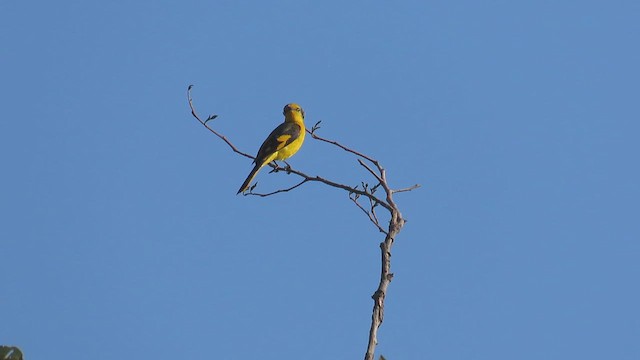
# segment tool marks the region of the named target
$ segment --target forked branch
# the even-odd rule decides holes
[[[292,173],[300,177],[301,181],[290,187],[266,193],[253,192],[255,184],[244,194],[265,197],[291,191],[309,182],[318,182],[348,192],[349,199],[362,211],[366,214],[372,224],[381,232],[385,234],[385,239],[380,243],[381,255],[381,268],[379,285],[372,297],[374,301],[371,324],[369,332],[369,339],[365,356],[365,360],[373,360],[377,339],[377,332],[383,321],[384,315],[384,302],[388,287],[393,277],[391,270],[391,251],[395,238],[404,226],[405,222],[393,198],[395,193],[407,192],[419,188],[418,184],[408,187],[395,190],[390,187],[387,181],[385,170],[376,159],[343,145],[336,141],[323,138],[317,134],[320,122],[317,122],[308,132],[313,139],[336,146],[356,156],[358,162],[375,180],[375,185],[371,186],[366,182],[362,182],[360,186],[351,186],[318,176],[312,176],[295,169],[288,165],[284,168],[274,162],[267,164],[272,168],[272,172],[281,172]],[[238,149],[228,138],[209,126],[208,122],[216,119],[218,115],[211,115],[205,121],[198,115],[194,107],[191,95],[192,84],[187,89],[188,102],[192,115],[209,131],[226,143],[232,151],[247,158],[254,159],[253,156]],[[380,205],[391,214],[386,231],[381,224],[375,210]],[[358,201],[363,197],[370,201],[367,209]],[[384,197],[378,197],[376,193],[379,188],[383,189]]]

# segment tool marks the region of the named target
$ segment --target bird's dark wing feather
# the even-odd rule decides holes
[[[274,129],[263,143],[260,148],[256,157],[255,163],[261,163],[270,155],[286,146],[298,138],[301,132],[301,126],[292,122],[284,122]]]

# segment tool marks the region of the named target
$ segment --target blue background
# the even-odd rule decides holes
[[[391,283],[377,353],[395,359],[640,359],[640,271],[639,166],[640,3],[636,1],[351,1],[3,1],[0,5],[0,151],[2,170],[0,197],[0,344],[20,346],[28,359],[203,358],[234,359],[354,359],[363,358],[379,269],[379,233],[341,191],[314,184],[267,199],[234,195],[250,168],[250,161],[236,155],[190,117],[185,88],[194,83],[194,102],[201,115],[221,115],[212,125],[245,151],[254,153],[268,132],[282,120],[282,107],[291,101],[303,105],[310,125],[322,119],[321,134],[378,158],[387,169],[390,183],[397,188],[419,183],[423,188],[395,197],[408,221],[394,246]],[[349,154],[309,139],[290,163],[299,170],[354,185],[370,179]],[[259,173],[259,190],[268,191],[295,184],[295,175]]]

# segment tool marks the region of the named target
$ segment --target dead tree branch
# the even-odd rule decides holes
[[[389,186],[386,175],[386,171],[376,159],[348,147],[336,141],[323,138],[317,134],[320,122],[317,122],[308,132],[313,139],[336,146],[343,150],[356,156],[358,162],[375,180],[375,185],[371,186],[363,181],[360,186],[351,186],[318,176],[312,176],[295,169],[288,165],[283,167],[274,162],[267,164],[272,168],[272,172],[281,172],[292,173],[302,178],[300,182],[291,187],[266,193],[259,193],[253,192],[256,185],[253,185],[245,195],[265,197],[293,190],[308,182],[317,182],[348,192],[349,199],[362,211],[366,214],[370,221],[386,238],[379,244],[381,251],[381,264],[380,279],[378,287],[372,296],[373,301],[372,318],[365,360],[373,360],[377,342],[377,334],[384,318],[384,302],[389,284],[393,278],[391,271],[391,250],[396,237],[406,223],[393,197],[394,193],[408,192],[421,186],[417,184],[409,187],[394,190]],[[192,116],[208,130],[227,144],[233,152],[254,160],[254,156],[239,150],[228,138],[210,127],[207,123],[217,118],[217,115],[211,115],[205,121],[198,115],[194,107],[191,95],[192,84],[187,89],[188,102]],[[391,214],[386,231],[381,225],[375,210],[380,205]],[[362,196],[369,200],[369,209],[365,208],[359,201]],[[381,187],[384,192],[384,197],[378,197],[375,192]],[[367,162],[374,166],[368,165]]]

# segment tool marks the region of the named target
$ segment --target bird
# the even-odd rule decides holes
[[[295,103],[290,103],[283,108],[284,122],[274,129],[262,144],[258,151],[253,163],[255,164],[253,168],[236,194],[239,194],[247,190],[250,184],[260,169],[265,165],[275,160],[284,160],[295,154],[301,147],[304,141],[306,131],[304,123],[305,113],[301,106]]]

